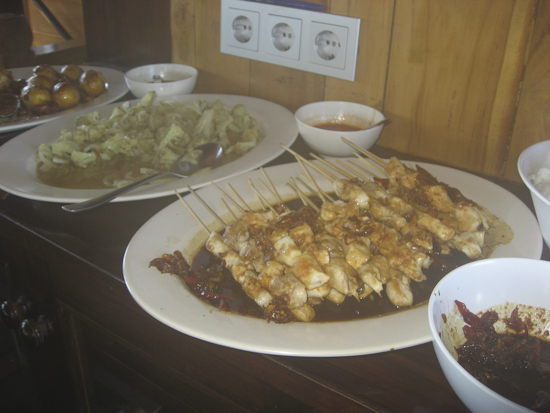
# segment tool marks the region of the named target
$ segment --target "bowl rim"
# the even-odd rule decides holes
[[[550,200],[545,197],[534,185],[529,178],[529,173],[525,169],[525,158],[533,152],[540,151],[541,146],[550,151],[550,140],[545,140],[532,145],[523,150],[518,159],[517,166],[518,172],[523,182],[534,195],[542,202],[547,206],[550,207]]]
[[[514,261],[532,264],[550,268],[550,262],[546,261],[529,258],[511,257],[504,257],[502,258],[489,258],[468,263],[453,270],[446,275],[435,285],[430,296],[428,304],[428,318],[432,341],[433,346],[440,350],[440,354],[451,363],[452,367],[456,368],[467,381],[477,387],[487,392],[501,402],[507,404],[515,409],[529,411],[529,409],[501,395],[487,386],[480,382],[465,369],[451,354],[443,342],[435,325],[433,312],[436,300],[440,297],[439,291],[442,284],[451,277],[457,277],[463,272],[474,266],[496,265],[505,266]]]

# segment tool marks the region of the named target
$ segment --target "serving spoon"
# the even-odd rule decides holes
[[[173,176],[180,178],[185,178],[202,169],[207,167],[211,167],[216,165],[220,159],[223,151],[222,147],[216,143],[207,143],[196,147],[195,150],[201,150],[202,154],[195,165],[187,161],[183,161],[182,157],[178,158],[172,165],[169,171],[161,172],[152,175],[94,198],[89,200],[72,204],[62,206],[62,209],[69,212],[79,212],[92,209],[104,204],[129,191],[144,184],[162,177]]]

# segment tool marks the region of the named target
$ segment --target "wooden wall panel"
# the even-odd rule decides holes
[[[394,6],[395,0],[366,1],[362,0],[353,0],[351,1],[332,1],[330,12],[336,14],[357,17],[361,17],[360,37],[355,80],[353,82],[327,77],[325,84],[325,100],[340,100],[357,102],[366,104],[382,110],[384,106],[384,96],[386,84],[387,66],[389,56]]]
[[[206,1],[195,1],[195,24],[197,28],[195,48],[195,57],[199,74],[196,91],[200,93],[217,93],[249,95],[250,62],[248,60],[220,53],[220,22],[221,4],[220,0],[208,0]]]
[[[526,69],[519,104],[504,174],[505,179],[520,180],[517,170],[517,159],[523,150],[534,143],[550,139],[550,13],[550,1],[540,1],[538,6]]]
[[[219,53],[220,0],[172,0],[172,36],[174,40],[173,61],[196,65],[200,72],[196,93],[225,93],[249,95],[271,100],[293,110],[306,103],[319,100],[346,100],[364,103],[382,109],[392,120],[382,133],[380,145],[465,169],[494,176],[510,175],[508,171],[517,160],[517,151],[524,146],[516,137],[522,122],[516,117],[524,73],[529,73],[526,63],[540,66],[533,73],[532,86],[540,86],[540,78],[548,45],[532,45],[531,52],[539,55],[527,59],[533,24],[539,19],[539,39],[541,43],[547,30],[548,15],[536,14],[537,4],[548,3],[542,0],[381,0],[374,1],[354,0],[313,0],[332,13],[362,18],[356,80],[351,82],[226,55]]]
[[[526,2],[465,0],[461,1],[398,0],[396,6],[384,112],[394,121],[380,143],[398,150],[497,176],[503,163],[524,63],[523,45],[509,40],[509,32],[527,33],[533,15],[527,11]]]

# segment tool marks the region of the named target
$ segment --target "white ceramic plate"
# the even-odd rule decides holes
[[[291,146],[298,134],[294,115],[287,109],[275,103],[256,98],[243,96],[205,94],[173,96],[169,98],[181,102],[192,102],[200,98],[212,103],[219,98],[228,108],[240,103],[246,106],[250,114],[258,119],[260,130],[264,136],[259,145],[246,154],[234,161],[223,165],[208,172],[183,179],[176,179],[153,182],[117,198],[113,201],[129,201],[154,198],[173,194],[173,190],[183,190],[188,185],[195,188],[257,168],[280,155],[284,150],[281,145]],[[108,105],[65,116],[25,132],[0,147],[0,187],[7,192],[24,198],[54,202],[78,202],[107,193],[111,189],[72,189],[58,188],[46,185],[37,180],[35,176],[36,163],[34,155],[41,143],[53,143],[59,136],[62,129],[73,129],[77,117],[97,110],[102,116],[109,116],[118,103]],[[130,104],[134,105],[141,100],[133,100]]]
[[[90,101],[73,108],[64,111],[49,115],[42,116],[37,118],[8,123],[0,123],[0,133],[19,130],[33,127],[58,118],[67,114],[81,111],[93,107],[101,106],[115,101],[122,97],[128,92],[128,88],[125,82],[124,73],[120,71],[108,68],[101,67],[87,66],[82,65],[81,68],[85,70],[96,70],[101,72],[105,77],[107,85],[107,89],[105,93]],[[28,78],[32,75],[34,67],[9,69],[12,73],[14,79]],[[52,66],[59,72],[63,66]]]
[[[235,314],[220,312],[192,295],[177,277],[164,274],[149,266],[150,260],[181,249],[187,259],[202,245],[207,235],[181,202],[177,201],[156,214],[133,237],[126,251],[123,264],[124,277],[129,291],[140,306],[156,319],[182,333],[217,344],[247,351],[280,355],[322,357],[365,355],[413,346],[431,341],[427,310],[427,305],[395,314],[362,320],[328,323],[295,323],[280,325]],[[485,206],[511,226],[516,236],[510,244],[497,248],[492,257],[523,257],[540,259],[542,251],[542,237],[535,217],[519,199],[499,186],[476,176],[449,168],[426,164],[420,164],[442,181],[458,188],[468,197]],[[302,172],[298,163],[266,168],[267,174],[286,200],[294,196],[286,184],[289,178],[298,176]],[[268,195],[257,182],[258,178],[268,183],[260,171],[254,171],[228,180],[246,201],[257,200],[248,183],[248,178],[252,179],[257,189]],[[196,192],[219,214],[227,214],[220,201],[221,193],[211,185]],[[216,222],[191,194],[185,198],[209,229],[216,229]],[[316,175],[317,181],[326,189],[330,189],[330,183]],[[217,183],[222,189],[226,188],[226,181]]]

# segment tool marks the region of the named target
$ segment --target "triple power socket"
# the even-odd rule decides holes
[[[359,39],[360,19],[337,15],[246,0],[222,0],[221,9],[221,29],[220,52],[250,59],[352,81],[355,79],[355,73]]]

